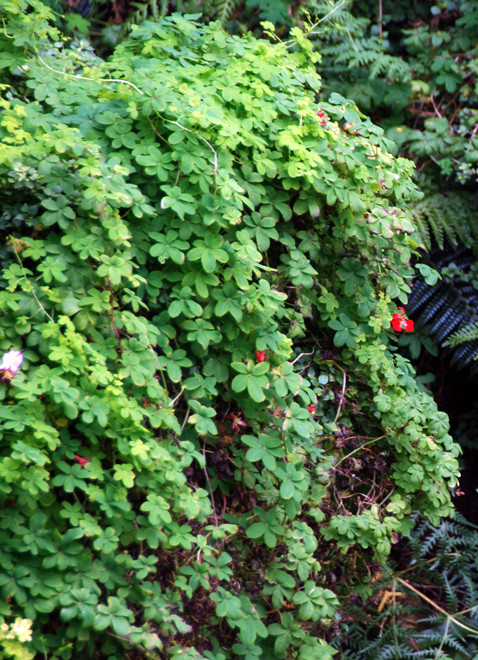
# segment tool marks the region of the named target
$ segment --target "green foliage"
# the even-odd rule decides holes
[[[320,27],[312,38],[319,40],[321,51],[327,62],[332,68],[333,73],[339,73],[341,79],[339,83],[344,82],[343,75],[346,69],[363,70],[364,78],[372,81],[385,78],[401,83],[410,81],[411,76],[408,64],[400,58],[386,52],[390,46],[387,31],[379,33],[369,15],[375,16],[375,12],[368,11],[368,16],[363,15],[363,3],[355,3],[346,0],[334,3],[321,0],[310,0],[305,7],[305,11],[311,15],[319,17]],[[354,5],[362,5],[358,9]]]
[[[456,246],[459,242],[470,248],[474,246],[477,240],[478,222],[478,211],[475,196],[471,193],[464,191],[451,191],[444,193],[438,191],[438,183],[431,184],[422,178],[419,182],[424,196],[422,200],[414,203],[410,208],[410,216],[417,230],[418,238],[414,238],[426,252],[430,252],[437,247],[443,251],[446,242]]]
[[[352,608],[355,618],[348,627],[343,658],[384,659],[392,658],[452,658],[456,660],[464,660],[474,656],[478,650],[478,621],[477,617],[478,591],[478,577],[476,567],[476,555],[478,540],[478,530],[458,514],[455,521],[443,521],[438,528],[422,520],[418,521],[406,544],[402,543],[402,556],[406,557],[409,568],[405,568],[405,562],[398,557],[376,586],[373,597],[363,604],[357,598]]]
[[[394,53],[393,38],[389,38],[383,22],[381,28],[377,24],[377,6],[373,3],[342,0],[332,3],[325,0],[308,0],[303,10],[306,19],[314,25],[310,37],[313,41],[317,50],[321,53],[324,77],[324,90],[335,91],[353,99],[361,109],[367,112],[377,112],[378,108],[386,107],[388,116],[405,107],[408,100],[408,92],[412,76],[408,62]],[[396,19],[395,15],[386,14],[385,19]],[[403,10],[402,5],[395,10],[401,14]]]
[[[477,174],[478,144],[475,128],[478,104],[478,95],[475,82],[478,58],[476,31],[478,16],[474,2],[449,2],[443,7],[407,2],[383,8],[383,13],[377,12],[375,4],[367,1],[337,2],[331,10],[330,3],[313,0],[307,4],[307,11],[320,17],[320,27],[313,35],[327,72],[326,86],[354,99],[362,109],[382,119],[388,135],[402,151],[412,155],[432,169],[438,169],[445,176],[454,175],[459,182],[468,182]]]
[[[10,34],[5,30],[0,31],[0,70],[4,71],[14,67],[20,67],[25,60],[25,56],[32,42],[39,48],[50,43],[50,41],[59,37],[59,32],[51,26],[50,22],[54,20],[54,15],[50,8],[39,0],[2,0],[2,10],[9,20]]]
[[[317,107],[320,79],[312,66],[318,59],[300,30],[293,31],[295,46],[227,36],[216,21],[205,28],[179,15],[136,27],[106,63],[82,43],[71,48],[56,40],[40,52],[36,45],[22,70],[12,64],[5,76],[12,84],[2,99],[0,186],[2,232],[11,237],[3,250],[0,298],[0,351],[22,350],[26,359],[17,375],[1,384],[0,526],[3,530],[0,586],[7,614],[33,620],[33,648],[38,655],[119,658],[131,652],[143,657],[244,658],[332,658],[328,630],[351,591],[370,578],[370,566],[385,559],[398,532],[408,532],[412,508],[436,524],[453,511],[448,488],[456,486],[458,450],[448,433],[448,420],[416,382],[411,364],[389,349],[390,318],[409,293],[412,226],[402,208],[414,195],[411,162],[391,157],[384,134],[350,102],[336,93]],[[344,578],[334,585],[338,547]],[[10,35],[18,15],[6,13],[6,32]]]
[[[319,19],[311,36],[322,56],[322,64],[325,75],[324,87],[354,98],[361,109],[368,111],[385,127],[387,136],[395,142],[395,151],[411,156],[424,172],[416,181],[424,193],[421,200],[414,199],[409,207],[409,217],[418,231],[413,238],[428,254],[429,263],[443,277],[437,282],[416,277],[408,311],[425,331],[424,341],[429,342],[429,337],[449,354],[453,363],[475,372],[478,345],[476,341],[476,281],[469,271],[470,263],[459,258],[460,245],[464,244],[476,254],[478,218],[475,195],[455,183],[469,184],[476,177],[478,157],[476,124],[478,103],[476,80],[477,61],[476,32],[478,15],[474,2],[449,2],[432,5],[425,3],[401,3],[395,7],[380,7],[384,11],[370,12],[372,3],[357,0],[349,3],[336,3],[331,10],[330,3],[314,2],[308,4],[309,11],[315,10]],[[401,338],[401,346],[407,345],[415,356],[420,350],[419,336]],[[457,248],[457,259],[451,256],[451,245]],[[455,269],[449,274],[450,259],[454,259]]]
[[[461,328],[454,333],[450,337],[445,344],[446,346],[455,347],[465,342],[475,341],[478,337],[478,322],[473,322]]]
[[[292,4],[286,0],[177,0],[173,3],[166,0],[135,0],[131,2],[119,4],[108,0],[85,0],[80,4],[69,3],[68,13],[60,19],[68,33],[85,36],[87,33],[93,42],[97,42],[100,34],[100,47],[110,49],[115,46],[129,34],[133,25],[139,25],[144,21],[149,20],[157,22],[168,15],[177,14],[192,16],[197,20],[207,23],[211,21],[219,21],[224,28],[234,33],[243,33],[250,29],[262,34],[261,21],[267,21],[277,25],[283,34],[292,26],[292,16],[299,13],[300,3]],[[49,4],[53,4],[58,15],[65,14],[65,6],[58,0],[49,0]]]

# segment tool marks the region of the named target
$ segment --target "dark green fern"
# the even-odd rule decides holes
[[[409,210],[410,217],[416,227],[419,238],[418,242],[428,253],[432,250],[434,245],[443,250],[446,238],[451,244],[456,246],[460,240],[467,247],[473,247],[478,240],[478,209],[476,203],[475,196],[471,193],[464,191],[439,192],[438,184],[432,188],[427,180],[419,179],[419,185],[424,194],[423,199],[412,206]]]
[[[219,20],[222,26],[225,26],[232,16],[232,15],[238,4],[237,0],[213,0],[212,3],[214,6],[214,19]]]
[[[129,30],[132,24],[139,24],[144,21],[150,19],[156,21],[166,15],[168,8],[169,0],[149,0],[142,2],[134,1],[130,3],[130,12],[123,25],[124,32],[125,31]]]
[[[437,528],[425,521],[418,521],[406,544],[401,547],[396,560],[390,561],[390,571],[375,587],[374,595],[366,602],[355,602],[350,611],[354,619],[348,623],[347,637],[342,638],[341,657],[353,660],[410,660],[427,659],[470,660],[478,651],[478,528],[467,521],[458,513],[455,520],[445,520]]]
[[[310,37],[317,45],[322,57],[322,69],[327,72],[325,83],[331,90],[350,95],[341,86],[341,81],[348,81],[352,70],[354,80],[358,76],[368,81],[383,78],[393,83],[411,81],[410,66],[401,58],[386,51],[390,45],[386,33],[378,34],[370,14],[359,16],[354,6],[360,4],[349,0],[336,0],[333,4],[327,0],[308,0],[305,4],[303,14],[315,23],[315,27]]]
[[[425,327],[433,341],[444,349],[449,356],[452,364],[460,368],[469,368],[473,376],[478,374],[478,334],[472,333],[478,324],[478,280],[474,277],[475,259],[473,252],[461,243],[456,247],[447,242],[442,250],[434,250],[427,255],[427,260],[443,277],[433,286],[428,285],[420,275],[414,282],[407,306],[408,315],[416,322],[418,328]]]
[[[173,3],[168,0],[135,0],[130,3],[130,10],[123,24],[123,32],[128,32],[133,24],[139,24],[146,20],[152,20],[157,21],[169,14],[173,11],[185,14],[196,14],[201,17],[204,21],[218,20],[224,28],[241,3],[242,4],[240,0],[177,0]]]

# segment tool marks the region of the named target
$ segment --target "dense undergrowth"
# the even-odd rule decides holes
[[[422,278],[414,292],[413,305],[418,331],[432,336],[437,347],[441,347],[449,357],[452,364],[476,376],[478,330],[474,312],[478,299],[478,286],[468,263],[476,260],[478,218],[475,192],[478,167],[477,117],[478,113],[478,49],[476,43],[478,16],[476,2],[447,0],[443,2],[404,2],[394,6],[380,3],[380,12],[372,1],[360,0],[336,3],[331,17],[329,2],[311,0],[307,4],[309,11],[316,11],[323,22],[312,36],[316,49],[323,56],[324,88],[329,95],[333,90],[351,98],[382,127],[394,144],[394,151],[413,159],[421,176],[416,178],[424,198],[410,205],[410,216],[418,231],[415,238],[427,256],[428,263],[440,273],[440,282],[430,285]],[[468,249],[468,261],[463,261],[464,247]]]
[[[0,351],[23,350],[25,361],[13,380],[1,384],[0,549],[2,615],[9,624],[21,616],[33,621],[32,653],[51,658],[179,657],[184,658],[331,658],[351,592],[369,594],[398,535],[410,531],[412,509],[436,524],[453,511],[449,489],[456,485],[458,449],[448,434],[448,420],[415,378],[411,364],[392,349],[390,321],[410,293],[413,227],[402,209],[415,195],[410,161],[389,155],[390,142],[354,105],[336,93],[317,105],[319,59],[298,28],[287,44],[227,36],[217,23],[205,27],[179,16],[137,26],[106,63],[84,43],[69,44],[48,24],[49,12],[41,2],[4,1],[5,29],[0,35],[3,71],[0,168],[1,232],[9,238],[1,245]]]

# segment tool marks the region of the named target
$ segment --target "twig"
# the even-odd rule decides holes
[[[442,118],[442,116],[439,111],[437,107],[432,93],[430,97],[431,102],[434,109],[439,118]]]
[[[347,379],[346,377],[346,373],[344,370],[343,375],[343,382],[342,389],[340,397],[339,405],[336,416],[334,420],[335,425],[339,417],[341,410],[345,397],[344,397],[346,386]]]
[[[373,439],[358,447],[348,454],[342,457],[336,464],[331,466],[335,470],[342,462],[356,453],[369,445],[374,443],[386,437],[387,436],[383,435],[381,436]]]
[[[296,363],[300,358],[304,356],[308,356],[313,355],[315,351],[313,349],[311,352],[307,353],[303,352],[298,355],[291,363],[292,365]]]
[[[445,616],[456,625],[469,632],[473,634],[478,635],[478,630],[464,624],[454,617],[456,616],[450,614],[436,603],[406,581],[401,578],[396,576],[395,579],[401,584],[413,592],[423,600]]]
[[[200,139],[204,141],[214,154],[214,175],[217,175],[218,167],[218,158],[217,153],[207,139],[182,125],[176,121],[165,119],[166,122],[174,124],[178,126],[182,129],[194,135]]]
[[[205,465],[203,469],[205,474],[206,479],[209,487],[210,495],[212,503],[213,512],[215,520],[216,527],[220,526],[219,525],[218,519],[216,511],[215,502],[211,485],[207,469],[206,460],[205,448],[205,444],[203,444],[203,455],[205,463]]]
[[[326,20],[327,20],[349,0],[341,0],[331,11],[320,19],[314,24],[310,26],[309,30],[306,34],[307,37],[315,33],[313,31],[316,27]],[[284,43],[287,47],[296,43],[294,38]]]

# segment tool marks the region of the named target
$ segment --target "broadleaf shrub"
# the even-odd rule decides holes
[[[318,58],[298,28],[289,44],[226,36],[217,23],[201,27],[188,18],[177,16],[139,26],[106,63],[85,44],[62,44],[53,33],[50,45],[8,45],[21,64],[6,66],[1,127],[1,229],[9,237],[2,249],[0,351],[21,350],[25,358],[18,373],[0,387],[2,530],[0,589],[6,603],[2,614],[32,619],[34,651],[57,658],[122,656],[212,658],[332,658],[334,627],[350,591],[373,578],[397,534],[409,530],[412,508],[435,523],[453,511],[448,488],[457,482],[457,449],[448,433],[448,419],[415,381],[412,366],[392,350],[390,321],[409,291],[412,226],[400,207],[413,193],[410,161],[390,157],[384,135],[349,101],[336,94],[317,108],[320,79],[312,66]],[[28,6],[27,19],[40,5],[6,4],[6,33],[18,28],[18,6]]]

